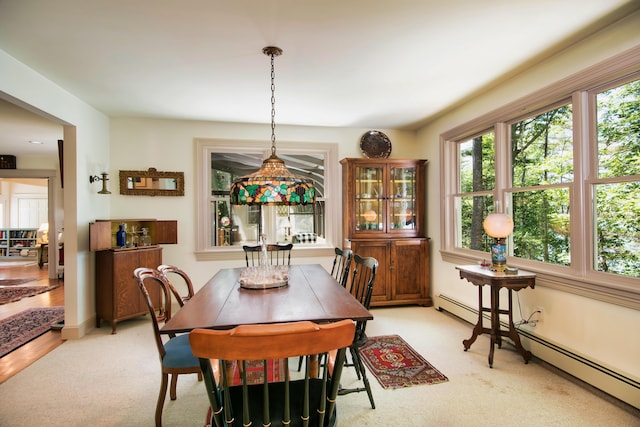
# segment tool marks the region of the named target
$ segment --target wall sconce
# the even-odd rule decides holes
[[[102,189],[97,193],[100,194],[111,194],[111,193],[107,188],[107,181],[109,180],[108,175],[108,173],[104,172],[102,174],[101,172],[101,177],[97,175],[90,176],[89,180],[91,184],[92,182],[102,181]]]
[[[490,213],[485,219],[483,223],[483,227],[487,235],[494,238],[494,242],[491,246],[491,259],[492,261],[491,270],[497,272],[504,272],[506,268],[506,255],[507,255],[505,238],[509,236],[513,230],[514,226],[512,218],[506,214],[502,213]]]

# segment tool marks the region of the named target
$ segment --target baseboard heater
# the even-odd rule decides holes
[[[537,358],[622,401],[640,409],[640,382],[623,374],[576,353],[558,344],[544,339],[526,330],[518,329],[522,344]],[[438,295],[438,309],[446,311],[474,325],[478,318],[478,310],[446,295]],[[483,318],[490,322],[490,314],[483,314]],[[508,326],[505,321],[501,321],[502,326],[505,330]]]

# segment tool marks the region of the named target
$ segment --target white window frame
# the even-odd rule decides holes
[[[211,177],[210,159],[212,153],[228,152],[239,153],[250,153],[263,152],[263,159],[271,155],[271,145],[267,146],[266,141],[196,138],[195,142],[196,152],[196,189],[197,193],[196,226],[196,260],[213,260],[238,259],[238,255],[242,253],[242,248],[235,246],[211,246],[209,239],[211,235],[211,227],[209,216]],[[308,243],[296,245],[295,249],[309,256],[322,256],[328,254],[340,242],[341,222],[341,203],[340,190],[341,174],[338,159],[338,145],[327,143],[307,143],[285,142],[277,141],[277,152],[284,154],[323,154],[325,159],[325,224],[326,238],[324,243]]]
[[[560,81],[532,94],[443,133],[440,137],[441,192],[446,200],[441,206],[441,252],[443,260],[454,263],[473,263],[488,257],[487,253],[456,247],[456,214],[455,197],[458,191],[459,142],[464,141],[493,127],[495,133],[496,169],[496,189],[494,193],[494,201],[501,201],[508,212],[508,193],[511,184],[504,178],[510,176],[509,154],[504,150],[510,150],[510,123],[541,110],[551,108],[569,97],[573,107],[574,173],[570,206],[571,212],[571,266],[554,265],[520,258],[509,257],[507,263],[537,273],[537,283],[553,288],[635,309],[640,309],[640,279],[598,271],[594,269],[591,255],[594,249],[594,240],[592,201],[592,187],[596,180],[594,156],[597,137],[595,133],[595,92],[616,82],[620,84],[640,77],[640,46]]]

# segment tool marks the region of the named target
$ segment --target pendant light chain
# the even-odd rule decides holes
[[[271,140],[272,144],[271,151],[272,155],[276,155],[275,138],[275,78],[274,57],[274,53],[271,53]]]

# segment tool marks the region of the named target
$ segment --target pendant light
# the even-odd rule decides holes
[[[234,181],[230,190],[230,203],[236,205],[288,205],[309,204],[315,202],[315,188],[312,180],[295,175],[288,170],[283,160],[277,157],[276,153],[275,130],[275,82],[274,57],[282,54],[282,49],[270,46],[263,49],[263,53],[271,57],[271,156],[263,161],[261,168],[257,171]]]

